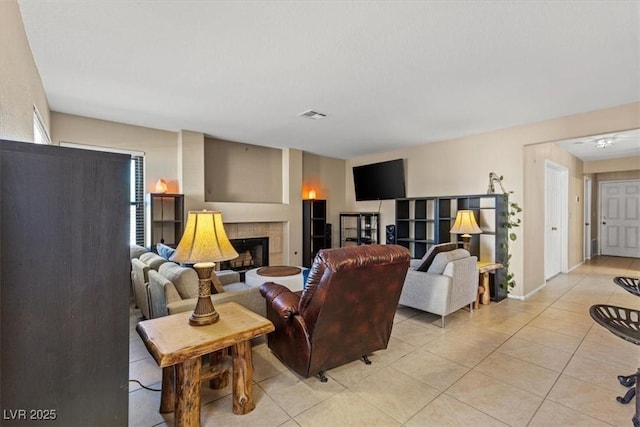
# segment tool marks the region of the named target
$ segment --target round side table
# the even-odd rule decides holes
[[[299,291],[303,289],[303,267],[289,266],[267,266],[248,270],[245,275],[245,283],[253,287],[258,287],[266,282],[274,282],[285,286],[294,292]]]

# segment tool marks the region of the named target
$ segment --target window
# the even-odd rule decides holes
[[[34,138],[34,142],[38,144],[51,144],[51,140],[45,127],[41,116],[36,106],[34,104],[33,109],[33,116]]]
[[[131,227],[130,238],[130,243],[144,246],[144,193],[144,175],[143,170],[144,156],[132,156],[131,161],[131,203],[130,212],[131,216],[130,223]]]
[[[144,246],[144,235],[145,231],[144,222],[144,153],[135,151],[124,150],[108,147],[103,147],[73,143],[61,142],[59,146],[74,148],[127,154],[131,156],[130,166],[130,244],[135,244]]]

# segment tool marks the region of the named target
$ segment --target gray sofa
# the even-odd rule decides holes
[[[478,289],[478,278],[477,257],[471,256],[469,252],[463,249],[454,249],[440,252],[435,255],[430,265],[425,266],[425,260],[430,254],[425,255],[423,259],[412,260],[408,271],[400,298],[399,304],[436,314],[441,316],[441,328],[445,327],[445,317],[467,305],[472,310],[472,303],[476,300]],[[420,267],[427,271],[419,271]]]
[[[159,266],[158,271],[152,270],[148,271],[149,282],[148,286],[151,318],[187,311],[192,311],[195,307],[198,295],[198,280],[197,273],[192,268],[184,267],[172,262],[166,262]],[[259,286],[253,287],[241,281],[239,273],[229,270],[216,272],[225,292],[210,295],[214,306],[226,302],[235,302],[262,316],[266,316],[266,304],[259,292]]]
[[[195,309],[198,293],[198,280],[196,272],[191,268],[181,266],[141,247],[131,247],[131,275],[133,299],[143,316],[148,319]],[[225,290],[225,293],[211,295],[214,305],[229,301],[236,302],[253,311],[264,316],[266,312],[266,304],[259,292],[258,286],[253,287],[241,282],[239,273],[228,270],[215,272]]]

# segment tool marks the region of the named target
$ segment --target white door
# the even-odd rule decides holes
[[[584,259],[587,260],[591,258],[592,246],[592,239],[591,235],[592,231],[591,224],[591,216],[592,208],[591,210],[592,198],[592,179],[585,177],[584,182],[584,252]]]
[[[600,229],[601,251],[602,255],[609,255],[640,258],[640,180],[633,180],[629,181],[606,181],[601,183],[600,188]]]
[[[566,226],[567,183],[567,169],[547,160],[545,170],[545,279],[549,279],[566,269],[566,240],[565,235],[567,227]]]

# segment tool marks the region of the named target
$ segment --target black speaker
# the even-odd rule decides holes
[[[395,244],[396,242],[396,229],[395,225],[391,224],[386,226],[386,244]]]
[[[327,223],[325,227],[325,233],[326,247],[328,248],[332,248],[332,225],[331,223]]]

